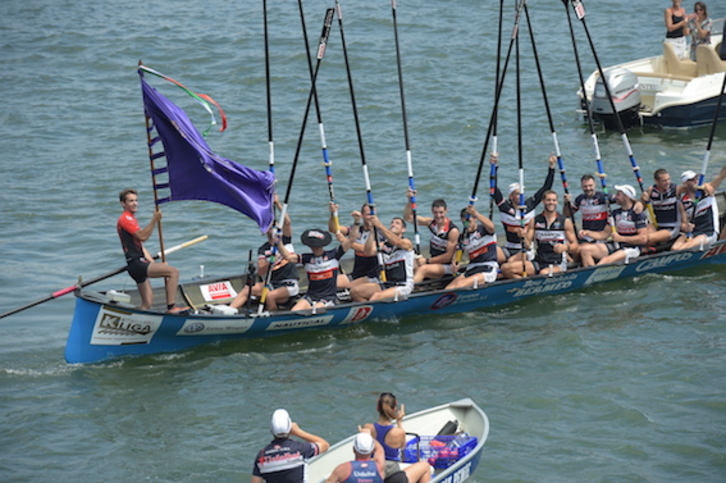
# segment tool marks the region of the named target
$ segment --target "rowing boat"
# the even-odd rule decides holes
[[[489,421],[484,411],[472,400],[468,398],[424,410],[405,417],[405,424],[408,437],[406,448],[402,451],[404,462],[412,462],[419,457],[433,463],[434,470],[430,483],[459,483],[467,480],[477,467],[489,432]],[[352,447],[355,434],[329,447],[327,452],[312,459],[308,466],[308,480],[312,483],[319,483],[325,480],[337,465],[353,459]],[[441,447],[446,449],[437,451],[435,446],[425,444],[439,434],[444,427],[457,428],[451,431],[445,431],[447,435],[435,438],[446,443],[456,440],[458,434],[460,443],[456,443],[458,448],[455,456],[449,456],[452,444]]]
[[[386,300],[358,303],[345,302],[332,307],[300,311],[258,312],[253,310],[234,315],[217,314],[212,306],[229,303],[245,284],[246,275],[197,280],[179,285],[180,294],[195,310],[189,314],[167,314],[164,307],[148,310],[138,308],[140,300],[135,290],[124,294],[114,291],[77,290],[74,314],[64,356],[69,363],[94,363],[126,356],[137,356],[185,350],[198,345],[295,333],[310,330],[346,328],[379,320],[400,319],[414,315],[437,315],[482,310],[518,302],[534,296],[563,293],[653,273],[671,273],[683,270],[726,263],[726,240],[721,240],[711,245],[689,251],[668,251],[640,257],[623,264],[600,265],[586,268],[576,268],[560,273],[538,275],[522,279],[502,280],[480,287],[448,291],[440,286],[422,284],[405,300]],[[721,191],[717,195],[721,213],[726,212],[726,195]],[[164,300],[160,291],[154,298]],[[726,217],[721,216],[721,228]]]

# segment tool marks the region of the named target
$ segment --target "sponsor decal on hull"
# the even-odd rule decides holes
[[[138,314],[103,306],[99,311],[92,332],[90,344],[115,346],[137,344],[148,344],[156,333],[161,324],[162,317],[145,314]]]
[[[617,266],[606,266],[601,268],[597,268],[592,272],[583,285],[588,286],[592,284],[618,279],[627,266],[623,265],[619,265]]]
[[[180,336],[217,335],[240,334],[247,332],[254,322],[254,319],[242,318],[227,319],[209,318],[203,320],[195,319],[185,321],[183,325],[175,335]]]
[[[508,291],[514,298],[528,296],[536,294],[560,291],[570,288],[577,279],[577,274],[572,274],[549,278],[543,278],[531,280],[527,280],[522,286],[513,288]]]
[[[373,310],[373,307],[369,305],[364,306],[356,307],[350,309],[348,314],[345,318],[340,324],[347,324],[361,322],[369,318]]]
[[[465,481],[470,477],[472,469],[472,463],[470,462],[447,477],[440,482],[443,483],[461,483]]]
[[[270,323],[267,329],[268,331],[295,329],[328,325],[333,320],[333,315],[328,315],[324,316],[307,318],[294,318]]]
[[[653,269],[662,268],[672,263],[682,262],[690,260],[694,256],[694,252],[677,252],[672,254],[643,261],[637,264],[635,270],[638,272],[645,272]]]

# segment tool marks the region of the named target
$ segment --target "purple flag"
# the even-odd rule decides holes
[[[169,201],[196,200],[216,202],[230,207],[246,215],[255,221],[264,234],[273,223],[273,210],[274,176],[272,172],[255,170],[216,155],[210,148],[202,136],[194,126],[184,111],[148,84],[142,77],[141,81],[144,104],[147,115],[153,119],[154,125],[164,146],[168,169],[170,196]]]

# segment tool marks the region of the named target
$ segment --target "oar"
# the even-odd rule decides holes
[[[635,159],[634,154],[620,116],[616,110],[615,104],[613,99],[593,42],[586,23],[584,6],[580,0],[573,0],[573,7],[584,28],[594,59],[596,63],[600,78],[603,82],[604,88],[619,131],[635,176],[642,194],[645,190],[639,167]],[[647,207],[650,219],[657,228],[657,225],[651,203],[647,202]],[[583,96],[586,94],[583,88]]]
[[[515,38],[516,56],[515,62],[516,68],[516,99],[517,135],[519,183],[520,187],[519,202],[520,225],[521,231],[520,238],[522,258],[522,278],[527,276],[526,270],[527,252],[525,245],[526,213],[525,189],[524,180],[523,157],[522,139],[523,129],[521,115],[521,81],[520,58],[520,48],[519,37]],[[523,3],[526,11],[526,0]]]
[[[397,9],[396,0],[392,0],[392,14],[396,52],[397,65],[400,95],[401,101],[404,136],[406,155],[408,174],[408,184],[412,194],[410,198],[413,218],[415,245],[416,254],[420,254],[420,237],[417,219],[417,210],[415,184],[413,171],[412,154],[410,146],[409,135],[407,121],[404,87],[397,23]]]
[[[561,177],[563,188],[566,195],[569,195],[569,187],[567,179],[566,172],[552,116],[547,94],[541,66],[539,59],[535,40],[527,5],[525,3],[524,10],[530,35],[533,54],[537,70],[547,116],[549,125],[553,140],[555,152]],[[575,222],[573,210],[569,206],[569,201],[566,201],[570,214],[573,225],[575,227]]]
[[[498,88],[500,73],[502,38],[503,16],[503,10],[504,0],[500,0],[499,11],[498,36],[497,45],[497,57],[495,81],[495,93]],[[494,207],[494,200],[497,183],[497,165],[492,164],[490,168],[490,188],[489,192],[490,196],[489,205],[489,218],[492,219]],[[498,120],[498,113],[496,109],[493,114],[492,154],[498,152],[498,138],[497,134]]]
[[[7,312],[0,315],[0,319],[62,296],[72,292],[76,290],[109,278],[128,270],[126,265],[115,270],[88,280],[84,281],[79,276],[79,281],[75,284],[52,293],[50,296],[44,298]],[[209,235],[204,235],[199,237],[167,249],[164,251],[166,255],[198,243],[207,239]],[[159,259],[161,254],[159,252],[153,259]]]
[[[267,0],[263,0],[263,12],[264,34],[264,38],[266,85],[267,115],[268,135],[269,157],[269,171],[274,174],[275,170],[275,159],[273,133],[272,114],[271,91],[270,66],[269,45],[268,27],[267,6]]]
[[[694,208],[691,214],[691,223],[695,219],[696,207],[704,192],[703,187],[705,176],[709,163],[712,145],[724,95],[724,91],[726,88],[726,73],[725,73],[716,107],[705,154],[703,163],[699,177],[695,200],[694,201]],[[688,238],[692,238],[692,233],[688,233]]]
[[[359,119],[352,78],[344,32],[342,10],[339,0],[336,0],[335,3],[339,28],[340,32],[345,65],[355,124],[360,155],[368,204],[369,206],[371,215],[375,215],[376,213],[365,155]],[[374,225],[373,232],[379,264],[381,269],[380,274],[381,281],[386,281],[386,277],[377,230]]]
[[[607,209],[608,219],[608,223],[610,224],[612,233],[616,233],[616,228],[614,222],[608,189],[606,175],[604,171],[602,159],[598,141],[589,107],[587,107],[588,113],[587,118],[589,130],[595,154],[598,177],[600,178],[602,191],[604,195]],[[581,89],[587,105],[588,102],[585,93],[585,85],[574,32],[570,11],[568,7],[569,0],[562,0],[566,11],[571,39],[579,78]],[[619,245],[616,241],[614,244],[617,248]]]
[[[316,55],[317,60],[311,81],[311,89],[307,100],[300,133],[297,144],[286,190],[280,217],[282,221],[278,221],[277,231],[281,232],[281,227],[280,223],[283,223],[287,213],[287,209],[297,166],[299,159],[303,140],[311,105],[315,91],[315,85],[321,63],[325,53],[328,41],[334,13],[334,8],[327,9]],[[269,284],[272,270],[270,269],[267,275],[260,299],[259,313],[263,312],[267,294],[269,291]]]
[[[327,183],[330,203],[335,204],[335,196],[333,184],[332,167],[332,162],[329,158],[329,155],[318,95],[315,87],[313,84],[313,94],[315,107],[320,137],[323,160],[323,165],[325,169]],[[309,45],[304,15],[302,0],[298,0],[300,16],[310,77],[312,81],[313,73],[313,64],[309,49]],[[335,231],[339,231],[339,218],[337,209],[332,213]]]
[[[483,147],[475,178],[471,196],[469,198],[469,204],[474,205],[478,197],[476,197],[484,163],[489,152],[488,149],[493,130],[496,123],[497,111],[502,89],[515,39],[518,35],[520,16],[522,2],[518,2],[516,10],[514,24],[510,41],[501,77],[495,90],[495,98]]]

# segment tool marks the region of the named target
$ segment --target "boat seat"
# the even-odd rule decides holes
[[[710,45],[700,45],[696,47],[697,68],[699,77],[700,76],[713,74],[726,71],[726,61],[721,60],[715,50]]]
[[[677,56],[672,46],[669,43],[665,42],[663,44],[664,60],[667,74],[682,75],[693,77],[697,76],[698,71],[696,62],[689,59],[682,59]]]

